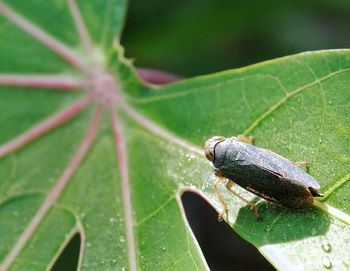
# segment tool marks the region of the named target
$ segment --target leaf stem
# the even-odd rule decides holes
[[[181,79],[181,77],[167,72],[152,69],[144,68],[137,68],[137,73],[139,77],[148,83],[155,84],[159,84],[159,85],[171,83],[175,82]]]

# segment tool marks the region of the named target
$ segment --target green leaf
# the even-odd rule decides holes
[[[322,203],[316,202],[317,207],[307,211],[299,212],[278,207],[265,201],[258,201],[260,212],[264,218],[264,222],[257,222],[254,214],[247,205],[231,197],[223,188],[221,192],[230,206],[227,221],[239,234],[257,247],[277,268],[286,269],[293,268],[307,270],[318,270],[326,268],[346,269],[349,263],[349,239],[345,237],[349,235],[350,227],[349,204],[346,196],[349,190],[348,182],[350,178],[348,167],[350,160],[350,133],[349,108],[350,94],[348,90],[350,67],[350,55],[348,50],[337,50],[301,54],[263,63],[245,68],[187,80],[146,92],[142,95],[129,97],[129,104],[147,119],[153,119],[160,126],[174,135],[173,144],[180,145],[177,141],[189,143],[199,147],[208,138],[214,135],[230,136],[240,134],[256,136],[256,145],[266,148],[282,155],[293,161],[308,161],[311,165],[311,173],[319,182],[325,195]],[[174,149],[171,159],[167,159],[167,168],[173,166],[170,172],[185,186],[191,187],[191,190],[201,191],[218,210],[223,209],[213,192],[213,183],[215,179],[207,164],[200,156],[192,158],[191,154],[184,154],[176,161]],[[248,199],[254,198],[251,194],[236,187],[238,191]],[[190,152],[190,147],[183,145]]]
[[[148,86],[136,77],[132,64],[123,58],[122,49],[117,42],[113,50],[112,39],[118,40],[126,3],[118,1],[51,1],[44,4],[33,0],[24,4],[19,1],[0,1],[0,35],[7,38],[0,43],[0,158],[0,254],[1,270],[45,270],[51,267],[72,236],[79,232],[82,241],[78,268],[85,270],[163,270],[167,269],[206,270],[207,265],[185,218],[180,198],[183,191],[193,191],[202,195],[219,211],[223,208],[213,192],[214,171],[202,154],[202,145],[207,138],[217,134],[228,136],[242,133],[255,135],[257,145],[274,151],[293,161],[306,160],[311,164],[311,174],[318,179],[326,196],[323,203],[317,203],[317,208],[302,212],[287,210],[261,200],[257,203],[264,220],[258,223],[253,213],[245,204],[221,191],[229,203],[227,222],[243,237],[255,245],[276,267],[286,269],[296,268],[318,270],[322,267],[344,269],[349,267],[349,205],[346,200],[350,146],[349,91],[350,54],[348,50],[316,52],[288,57],[237,70],[190,79],[162,87]],[[248,199],[254,197],[248,192],[235,188]]]
[[[76,233],[80,234],[82,242],[78,269],[89,270],[121,270],[141,268],[151,268],[151,264],[164,267],[178,266],[185,269],[206,269],[206,264],[189,228],[181,219],[182,211],[174,192],[178,184],[174,182],[164,190],[159,189],[155,202],[150,202],[145,216],[149,216],[161,208],[159,204],[164,197],[171,198],[170,210],[157,220],[158,230],[152,228],[138,233],[137,222],[144,219],[143,225],[147,225],[149,220],[135,213],[137,203],[131,183],[137,183],[132,178],[131,162],[128,145],[128,128],[115,111],[119,108],[121,96],[114,67],[108,65],[119,61],[113,50],[112,39],[118,40],[126,3],[119,1],[52,1],[43,5],[42,1],[31,1],[24,4],[19,1],[0,1],[0,35],[7,38],[0,43],[0,109],[2,113],[0,119],[0,180],[0,254],[1,270],[46,270],[51,268],[65,246]],[[136,87],[139,83],[127,65],[119,71],[124,83],[128,77]],[[148,190],[144,187],[141,191],[147,197]]]

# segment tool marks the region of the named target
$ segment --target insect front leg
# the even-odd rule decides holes
[[[235,138],[239,141],[249,144],[253,145],[255,138],[255,137],[250,135],[250,136],[247,137],[243,135],[239,135]]]
[[[229,180],[226,185],[226,189],[233,195],[237,197],[252,207],[252,209],[254,209],[257,220],[262,220],[262,218],[259,213],[257,206],[252,202],[244,198],[237,193],[232,190],[231,189],[234,184],[235,183],[231,180]]]
[[[224,207],[223,211],[218,215],[218,220],[221,221],[223,220],[223,216],[227,211],[228,209],[227,204],[223,197],[220,193],[218,188],[219,184],[225,179],[222,177],[218,177],[214,184],[214,186],[215,192],[218,198]]]

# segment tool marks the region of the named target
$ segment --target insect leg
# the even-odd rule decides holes
[[[231,180],[229,180],[226,185],[226,189],[232,194],[240,199],[252,207],[252,209],[254,209],[257,220],[261,220],[262,218],[259,213],[257,206],[252,202],[244,198],[237,193],[232,190],[231,189],[234,184],[235,183]]]
[[[235,138],[239,141],[249,144],[253,145],[253,143],[255,139],[255,137],[253,136],[249,136],[247,137],[243,135],[239,135]]]
[[[224,207],[223,211],[218,215],[218,220],[221,221],[223,220],[223,216],[227,211],[228,209],[227,204],[223,197],[220,193],[218,187],[219,184],[223,181],[223,177],[218,177],[214,184],[214,186],[215,192],[218,198]]]
[[[309,171],[310,166],[308,162],[302,161],[298,162],[293,162],[291,163],[298,166],[302,166],[305,167],[306,171],[306,172],[310,172]]]

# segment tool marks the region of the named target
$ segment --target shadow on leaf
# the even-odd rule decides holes
[[[257,205],[260,213],[263,218],[263,221],[257,221],[254,213],[249,206],[241,208],[235,222],[232,226],[235,230],[249,241],[258,246],[269,244],[284,243],[292,241],[299,240],[314,236],[324,235],[328,230],[330,223],[330,219],[325,213],[320,210],[313,208],[302,210],[285,209],[269,202],[263,201]]]

